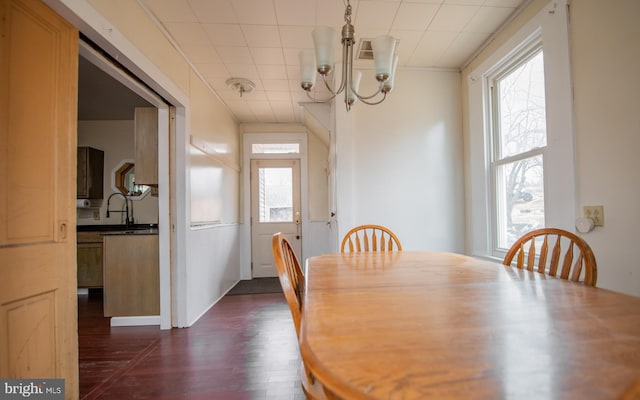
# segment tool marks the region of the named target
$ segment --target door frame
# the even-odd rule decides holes
[[[251,227],[250,220],[251,214],[250,167],[252,159],[298,159],[300,163],[300,198],[302,247],[301,262],[305,261],[305,249],[310,249],[307,241],[308,213],[308,173],[307,132],[301,127],[301,131],[289,133],[284,132],[254,133],[246,133],[242,134],[243,146],[242,186],[241,193],[241,214],[240,219],[241,223],[240,240],[240,280],[252,280],[251,262],[252,258],[251,249]],[[262,143],[298,143],[301,151],[297,154],[252,154],[252,145]]]
[[[276,159],[252,158],[250,162],[251,180],[251,191],[250,195],[251,203],[251,248],[252,278],[261,277],[277,277],[277,270],[273,261],[271,236],[269,237],[267,243],[263,242],[258,244],[256,239],[262,238],[266,240],[267,232],[270,236],[278,232],[282,232],[288,237],[297,257],[302,257],[301,190],[301,171],[299,159]],[[290,221],[260,221],[258,196],[259,178],[259,172],[261,168],[291,169],[292,197],[292,213]],[[255,272],[262,266],[256,266],[256,261],[266,261],[265,256],[271,260],[271,276]],[[265,254],[255,254],[260,248]]]

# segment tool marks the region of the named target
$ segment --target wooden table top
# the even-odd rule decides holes
[[[640,374],[640,298],[591,287],[458,254],[403,251],[392,253],[329,254],[309,258],[306,263],[306,289],[301,326],[300,346],[303,359],[316,378],[341,399],[616,399]]]

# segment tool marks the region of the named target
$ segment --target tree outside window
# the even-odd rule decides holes
[[[527,232],[545,226],[544,183],[544,150],[547,144],[543,54],[541,48],[528,54],[517,63],[501,70],[491,79],[492,96],[493,134],[493,160],[492,165],[495,202],[494,235],[497,249],[506,249],[519,237]]]

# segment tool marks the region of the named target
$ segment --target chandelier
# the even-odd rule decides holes
[[[379,104],[385,100],[386,96],[392,89],[398,58],[395,54],[396,39],[388,35],[380,36],[371,41],[375,67],[375,77],[378,82],[378,90],[370,95],[364,96],[358,93],[362,73],[358,71],[353,72],[353,47],[355,43],[354,28],[351,22],[352,9],[349,0],[347,0],[344,18],[346,23],[342,28],[342,73],[340,85],[336,91],[331,87],[328,80],[334,66],[334,49],[337,44],[337,32],[329,27],[317,27],[312,33],[315,51],[305,50],[299,53],[301,73],[301,86],[306,92],[308,97],[315,102],[329,102],[344,91],[344,99],[347,112],[358,99],[369,106]],[[315,84],[317,71],[320,75],[331,96],[325,99],[314,98],[310,93]]]

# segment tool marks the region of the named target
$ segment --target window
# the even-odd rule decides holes
[[[493,217],[494,250],[506,250],[521,236],[525,233],[545,226],[544,165],[544,153],[547,143],[544,67],[543,52],[538,43],[535,47],[517,55],[500,66],[495,73],[488,77],[490,93],[489,110],[491,122],[491,172]]]
[[[555,227],[573,231],[576,215],[574,148],[572,96],[568,38],[568,9],[566,0],[552,0],[528,19],[513,23],[513,31],[508,36],[502,35],[503,43],[496,48],[482,52],[473,70],[463,72],[468,74],[464,82],[468,89],[468,134],[465,139],[465,146],[468,150],[467,211],[466,215],[468,231],[467,251],[473,255],[503,258],[511,242],[525,231],[540,226]]]
[[[293,168],[266,168],[260,167],[258,170],[259,223],[270,222],[293,222]]]
[[[252,154],[296,154],[300,153],[300,143],[252,143]]]

